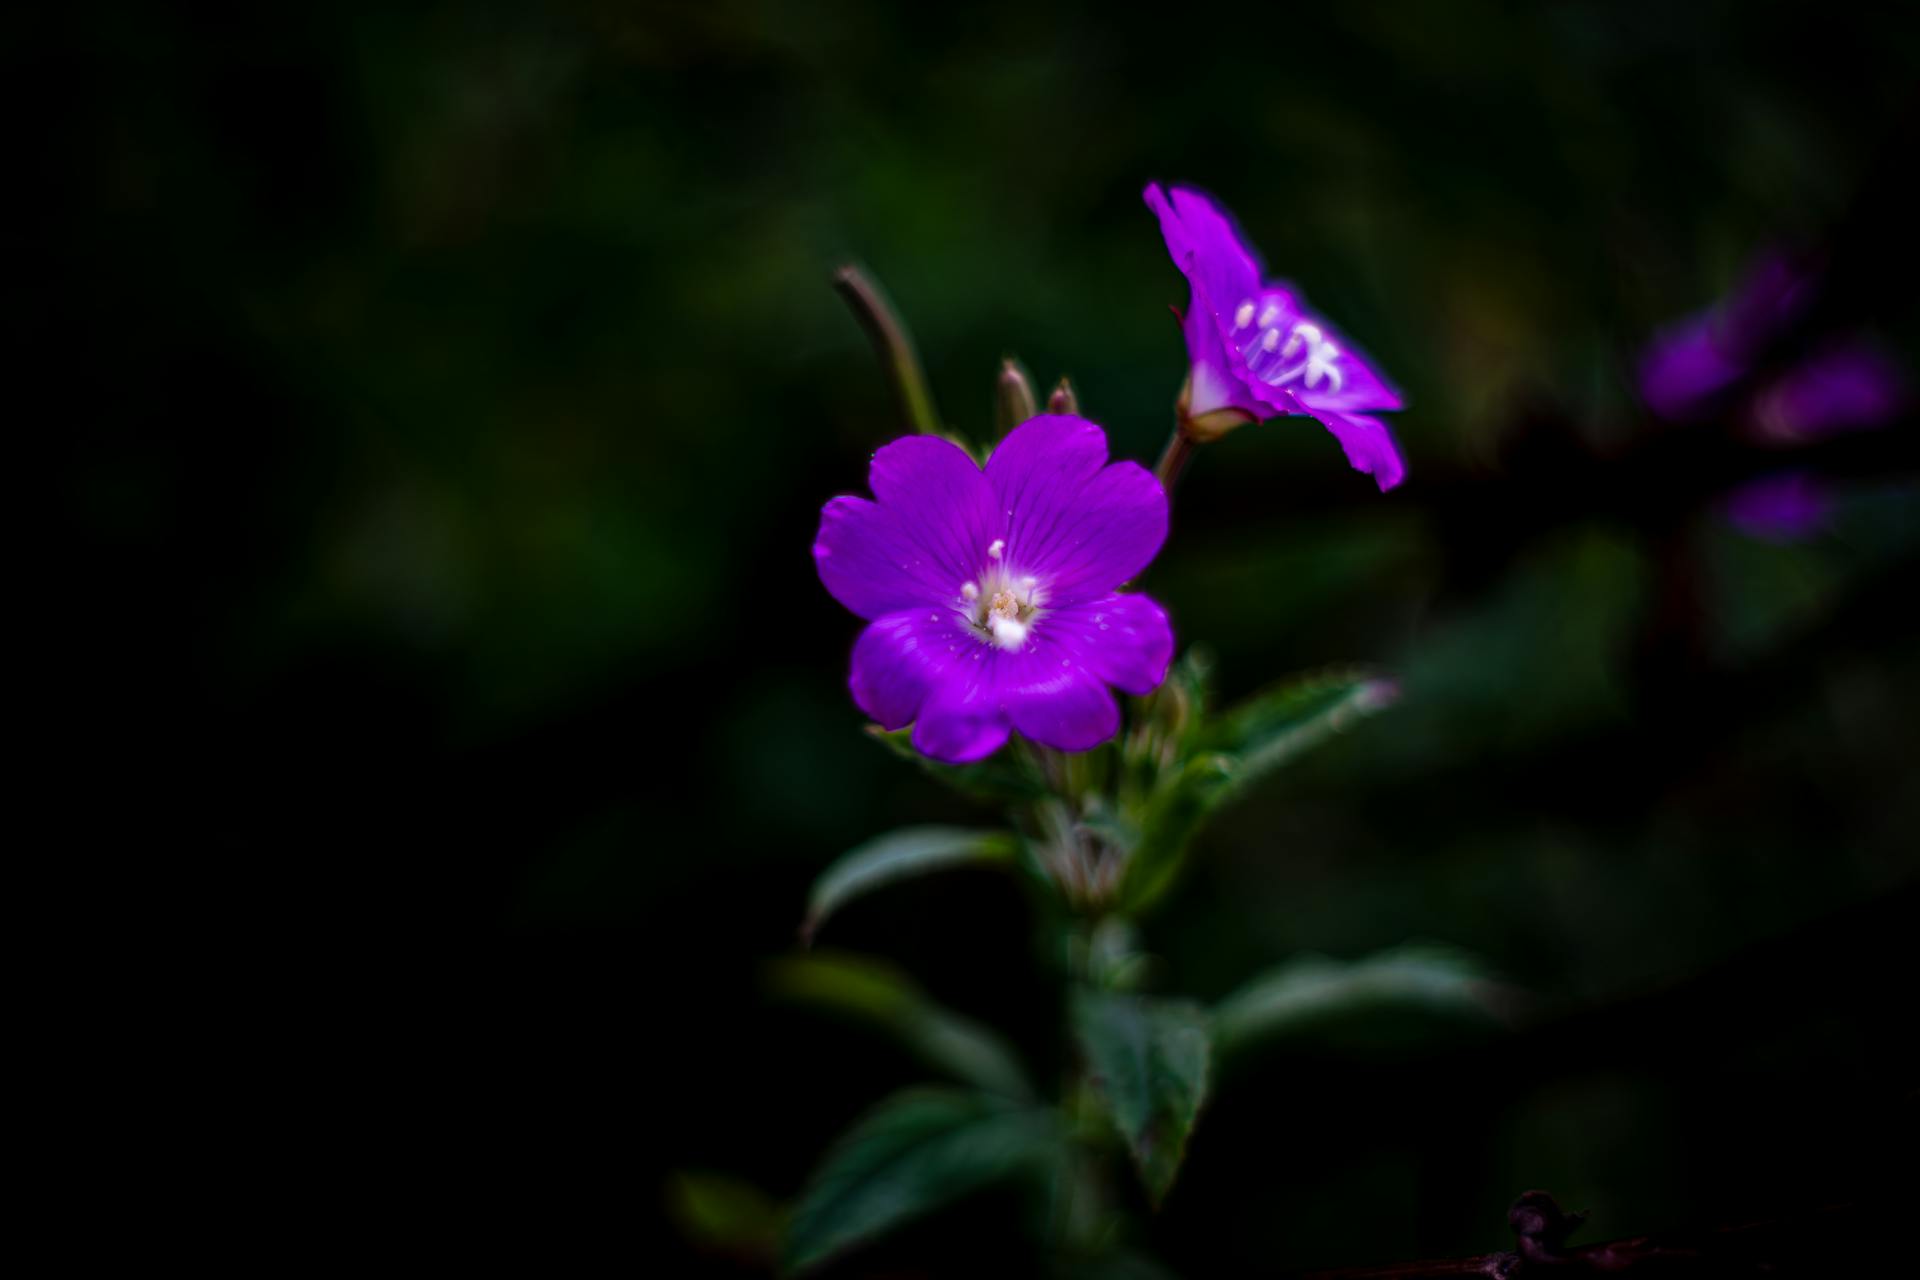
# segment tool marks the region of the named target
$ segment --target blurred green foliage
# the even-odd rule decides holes
[[[1498,1064],[1465,1054],[1340,1068],[1305,1051],[1207,1121],[1154,1235],[1170,1262],[1276,1269],[1498,1246],[1507,1198],[1544,1184],[1619,1233],[1829,1193],[1838,1170],[1872,1174],[1877,1109],[1897,1092],[1876,949],[1909,918],[1919,812],[1920,647],[1904,611],[1920,546],[1912,473],[1847,477],[1837,522],[1804,545],[1754,543],[1720,521],[1718,481],[1678,475],[1657,514],[1603,467],[1660,434],[1632,396],[1633,352],[1657,323],[1710,301],[1764,242],[1832,235],[1870,195],[1920,73],[1911,11],[1721,2],[1290,6],[1215,18],[1159,8],[720,4],[332,5],[294,15],[85,5],[8,57],[56,68],[73,111],[48,262],[61,281],[29,329],[90,365],[71,392],[70,577],[93,692],[132,727],[109,747],[151,771],[204,731],[218,788],[166,786],[164,808],[247,871],[207,871],[224,913],[270,931],[298,905],[391,928],[438,973],[499,1066],[481,1129],[453,1126],[524,1207],[550,1194],[583,1235],[653,1259],[683,1246],[656,1206],[670,1169],[728,1169],[785,1200],[818,1150],[875,1096],[923,1078],[916,1061],[761,1001],[760,965],[790,946],[812,876],[838,852],[902,823],[983,820],[867,739],[841,684],[856,624],[818,588],[806,553],[822,500],[862,488],[866,454],[904,426],[828,274],[850,257],[871,266],[911,322],[947,421],[984,437],[1002,356],[1015,352],[1043,388],[1064,372],[1125,457],[1160,445],[1182,374],[1177,280],[1137,194],[1148,178],[1201,184],[1230,204],[1270,263],[1359,339],[1406,391],[1407,485],[1383,498],[1306,422],[1248,429],[1201,453],[1178,494],[1172,542],[1144,581],[1235,698],[1286,672],[1354,660],[1399,674],[1401,704],[1224,812],[1149,941],[1178,988],[1212,1002],[1301,948],[1354,958],[1413,937],[1466,947],[1535,996],[1545,1028]],[[1052,1025],[1019,897],[991,873],[957,872],[836,915],[832,942],[897,958],[961,1016],[1043,1044]],[[938,1259],[956,1275],[1013,1247],[974,1205],[869,1260]],[[1908,256],[1865,317],[1912,360]],[[721,1194],[682,1196],[685,1214],[766,1219]],[[1588,1038],[1552,1019],[1624,1006]],[[1583,458],[1572,487],[1539,440]]]

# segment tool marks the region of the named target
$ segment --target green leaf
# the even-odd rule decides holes
[[[1236,788],[1280,767],[1366,717],[1390,707],[1399,694],[1394,682],[1362,669],[1340,669],[1289,679],[1256,695],[1225,714],[1208,735],[1210,745],[1236,759]]]
[[[780,958],[770,966],[769,981],[776,994],[823,1008],[876,1028],[896,1040],[923,1061],[958,1080],[1018,1100],[1032,1099],[1033,1090],[1012,1048],[993,1030],[937,1004],[900,971],[874,959],[844,954],[818,953]]]
[[[926,757],[911,745],[911,728],[889,731],[871,724],[867,731],[878,742],[895,755],[912,762],[930,775],[959,793],[979,801],[1000,805],[1023,803],[1050,793],[1047,781],[1033,768],[1030,755],[1012,748],[1005,748],[979,762],[963,765],[951,765]]]
[[[666,1186],[669,1214],[689,1241],[703,1249],[723,1253],[744,1261],[767,1265],[775,1261],[784,1227],[784,1212],[780,1206],[753,1185],[726,1175],[695,1171],[679,1171],[671,1175]]]
[[[1200,737],[1201,751],[1166,773],[1146,803],[1139,825],[1141,834],[1122,883],[1121,901],[1128,910],[1138,913],[1166,893],[1182,866],[1188,845],[1207,817],[1250,785],[1337,734],[1391,705],[1398,695],[1394,682],[1362,670],[1347,669],[1288,680],[1250,699],[1223,716]]]
[[[903,828],[865,843],[839,858],[814,883],[801,936],[809,942],[822,922],[847,902],[882,886],[933,871],[959,866],[1009,861],[1017,848],[1017,838],[1008,832],[935,826]]]
[[[1420,945],[1400,947],[1359,961],[1344,962],[1317,955],[1302,956],[1246,984],[1215,1007],[1213,1023],[1215,1048],[1223,1057],[1262,1040],[1323,1025],[1345,1015],[1383,1010],[1404,1010],[1480,1020],[1503,1019],[1511,996],[1474,958],[1446,948]]]
[[[987,1096],[948,1090],[909,1090],[884,1101],[853,1127],[829,1152],[793,1211],[784,1258],[790,1270],[805,1270],[974,1191],[1026,1171],[1047,1172],[1057,1167],[1065,1148],[1054,1112]]]
[[[1207,1093],[1210,1045],[1207,1014],[1195,1004],[1108,991],[1082,990],[1074,996],[1072,1012],[1075,1033],[1094,1083],[1133,1156],[1142,1180],[1156,1206],[1164,1197],[1176,1178],[1190,1134]]]

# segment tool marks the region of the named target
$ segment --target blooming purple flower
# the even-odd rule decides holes
[[[1192,365],[1186,410],[1189,420],[1227,411],[1255,420],[1284,415],[1312,415],[1334,434],[1354,468],[1373,475],[1382,491],[1400,483],[1405,469],[1386,426],[1370,413],[1404,407],[1399,395],[1334,327],[1310,311],[1297,290],[1288,283],[1263,279],[1259,264],[1224,213],[1202,194],[1178,187],[1167,192],[1150,183],[1143,196],[1158,218],[1171,257],[1189,281],[1191,298],[1182,323]]]
[[[813,552],[822,583],[840,603],[870,622],[854,647],[849,684],[856,705],[890,731],[912,723],[915,748],[944,762],[963,763],[990,755],[1015,731],[1043,745],[1070,752],[1092,748],[1117,733],[1120,711],[1108,686],[1143,695],[1163,681],[1174,649],[1171,628],[1163,608],[1145,596],[1116,590],[1148,566],[1168,532],[1168,504],[1160,482],[1135,462],[1108,463],[1107,437],[1099,426],[1074,416],[1041,415],[1009,432],[983,469],[951,442],[925,434],[896,440],[875,452],[868,477],[875,501],[843,495],[825,504]]]

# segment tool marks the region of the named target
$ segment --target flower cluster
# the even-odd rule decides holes
[[[1149,565],[1167,533],[1168,502],[1161,480],[1133,462],[1110,463],[1104,430],[1072,412],[1073,396],[1064,382],[1045,413],[1016,424],[982,468],[960,447],[933,433],[896,440],[875,453],[870,472],[871,500],[844,495],[825,505],[813,551],[820,578],[834,597],[869,623],[854,648],[849,684],[856,704],[888,731],[913,726],[912,743],[922,753],[950,764],[976,761],[998,750],[1013,733],[1058,751],[1086,751],[1116,735],[1121,717],[1112,689],[1144,696],[1165,679],[1175,644],[1165,611],[1148,597],[1119,590]],[[1193,191],[1145,191],[1173,258],[1192,286],[1184,323],[1192,368],[1175,441],[1207,440],[1242,421],[1285,415],[1310,415],[1331,429],[1352,463],[1386,489],[1399,482],[1404,468],[1387,430],[1371,413],[1401,407],[1400,398],[1357,351],[1287,285],[1266,280],[1220,210]],[[1032,409],[1024,377],[1009,363],[1000,399]]]

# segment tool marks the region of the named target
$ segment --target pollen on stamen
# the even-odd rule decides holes
[[[1252,322],[1254,316],[1255,308],[1253,301],[1249,299],[1242,302],[1234,313],[1235,330],[1247,328]]]
[[[1258,321],[1259,325],[1264,328],[1272,326],[1281,314],[1281,309],[1277,302],[1269,302],[1261,312]]]
[[[1277,329],[1268,329],[1263,336],[1260,344],[1263,351],[1272,352],[1280,345],[1280,335]]]
[[[978,599],[981,593],[978,585],[970,580],[961,585],[961,594],[964,599],[970,602]]]
[[[987,553],[991,559],[999,559],[1003,554],[1005,546],[1005,539],[995,539],[988,548]]]

